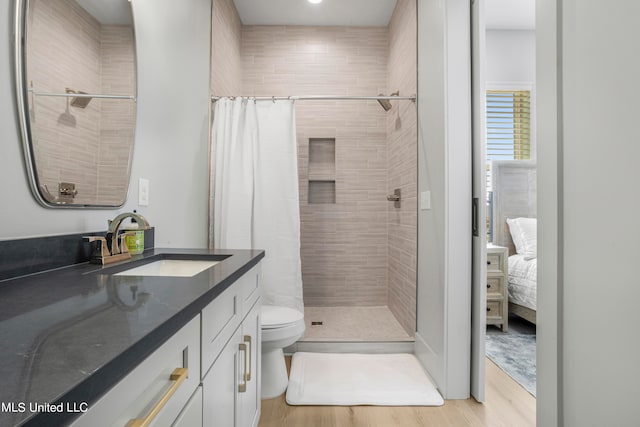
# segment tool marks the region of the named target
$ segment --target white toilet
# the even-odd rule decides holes
[[[261,309],[262,335],[262,364],[261,399],[267,399],[279,396],[286,391],[288,384],[288,376],[286,370],[283,348],[292,345],[303,335],[305,328],[303,313],[287,307],[263,305]]]

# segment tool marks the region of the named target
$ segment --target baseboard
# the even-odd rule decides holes
[[[376,354],[411,353],[414,353],[414,342],[410,341],[380,342],[330,342],[308,341],[299,341],[294,344],[284,349],[284,353],[288,355],[298,352],[339,353],[353,353]]]
[[[443,376],[444,368],[438,366],[438,360],[437,355],[433,349],[428,345],[417,331],[415,334],[415,354],[430,378],[440,393],[446,398],[446,389]]]

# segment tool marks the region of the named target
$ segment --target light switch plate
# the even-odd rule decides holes
[[[429,191],[424,191],[420,193],[420,206],[421,210],[430,210],[431,208],[431,192]]]
[[[140,178],[139,181],[139,200],[138,202],[139,206],[148,206],[149,204],[149,181],[148,179]]]

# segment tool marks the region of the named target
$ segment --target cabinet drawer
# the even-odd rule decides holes
[[[486,304],[486,308],[487,312],[486,311],[487,323],[491,320],[502,319],[502,307],[503,301],[488,300]]]
[[[498,253],[487,253],[487,273],[496,272],[500,272],[504,273],[504,264],[505,260],[502,252]]]
[[[196,316],[148,357],[105,395],[94,404],[89,406],[89,410],[71,425],[75,427],[126,426],[133,420],[145,418],[152,412],[152,408],[161,408],[149,426],[168,426],[175,420],[200,383],[200,339],[199,335],[200,316]],[[186,370],[176,371],[176,368],[186,368]],[[167,402],[161,407],[162,401]]]
[[[206,307],[202,311],[202,365],[201,374],[203,378],[224,347],[227,342],[239,325],[241,320],[241,288],[236,281]]]
[[[502,276],[498,276],[494,277],[487,277],[487,296],[489,297],[493,294],[499,294],[501,298],[504,292],[504,288],[505,278]]]
[[[236,283],[241,287],[242,299],[242,317],[244,318],[254,305],[255,303],[261,295],[260,283],[260,264],[258,264],[240,278]]]

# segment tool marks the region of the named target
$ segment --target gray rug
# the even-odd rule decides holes
[[[534,396],[536,396],[536,335],[508,334],[486,334],[486,355],[491,360],[506,373]]]

